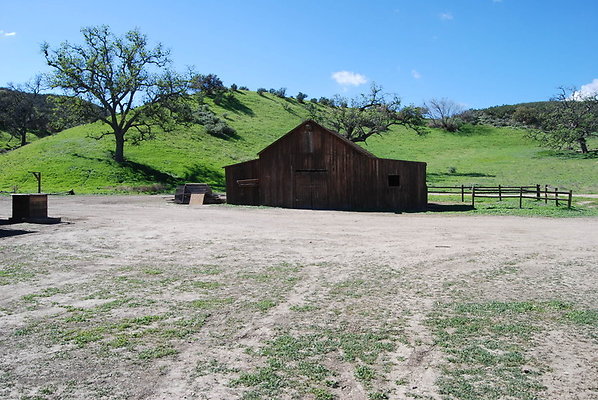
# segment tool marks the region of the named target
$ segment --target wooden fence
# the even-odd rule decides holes
[[[475,198],[497,198],[501,201],[506,198],[519,198],[519,206],[521,209],[523,199],[532,199],[545,202],[554,201],[557,207],[561,203],[567,202],[567,208],[571,208],[572,200],[572,190],[566,191],[559,191],[558,188],[552,188],[546,185],[542,188],[541,185],[527,186],[504,186],[500,185],[496,186],[462,186],[428,186],[428,193],[447,194],[460,194],[463,203],[466,195],[471,195],[472,207],[475,207]]]

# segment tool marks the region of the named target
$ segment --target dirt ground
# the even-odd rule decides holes
[[[172,203],[169,196],[74,196],[49,198],[49,215],[62,217],[63,223],[55,225],[16,224],[0,226],[0,399],[236,399],[300,398],[315,399],[598,399],[598,218],[565,219],[428,214],[357,213],[216,205],[191,207]],[[0,197],[0,218],[10,217],[10,197]]]

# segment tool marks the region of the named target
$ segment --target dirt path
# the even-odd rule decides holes
[[[453,304],[505,302],[564,303],[579,311],[579,325],[566,324],[562,318],[548,314],[539,336],[555,340],[528,339],[526,352],[547,371],[539,381],[547,388],[542,392],[565,398],[592,399],[598,392],[593,385],[577,387],[581,382],[598,382],[598,372],[590,355],[598,351],[592,319],[598,307],[598,218],[567,219],[339,212],[219,206],[192,207],[170,203],[166,196],[75,196],[49,198],[49,215],[64,218],[60,225],[20,224],[0,227],[0,397],[13,399],[38,396],[42,398],[189,398],[212,399],[248,397],[276,393],[275,398],[314,398],[317,393],[355,399],[387,395],[391,398],[441,398],[438,381],[449,356],[437,345],[429,315]],[[280,338],[309,347],[308,357],[276,345]],[[10,216],[10,198],[0,196],[0,216]],[[327,369],[326,379],[313,378]]]

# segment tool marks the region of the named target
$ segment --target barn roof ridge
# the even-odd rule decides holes
[[[323,130],[335,137],[339,140],[343,142],[354,150],[368,157],[373,158],[377,158],[376,156],[356,144],[337,132],[331,130],[323,126],[314,120],[312,119],[307,119],[297,126],[285,134],[257,153],[259,155],[260,155],[270,148],[276,145],[280,141],[287,136],[293,133],[308,124],[314,124]]]

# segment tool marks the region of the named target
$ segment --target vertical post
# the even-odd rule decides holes
[[[499,201],[502,201],[502,195],[501,186],[499,183],[498,187],[499,195]]]
[[[539,184],[536,185],[537,200],[539,201],[541,198],[541,189]]]
[[[472,186],[472,208],[475,208],[475,186]]]
[[[462,183],[461,188],[461,197],[463,203],[464,201],[464,186]]]
[[[558,188],[555,188],[555,201],[557,207],[559,205],[558,198]]]
[[[568,208],[571,208],[572,202],[572,190],[569,191],[568,204]]]
[[[41,172],[30,172],[33,174],[37,181],[38,185],[38,193],[41,193]]]
[[[545,204],[549,203],[548,202],[548,194],[547,196],[548,190],[548,185],[545,185],[544,195],[545,197]]]
[[[523,192],[523,187],[520,187],[519,205],[520,208],[522,208],[522,204]]]

